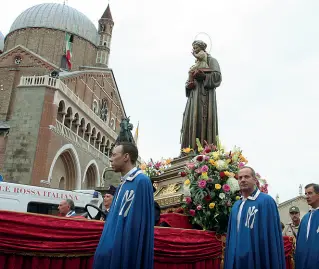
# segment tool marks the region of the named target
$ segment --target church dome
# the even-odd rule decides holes
[[[55,29],[64,31],[68,31],[68,32],[83,38],[91,42],[96,45],[98,40],[98,35],[97,30],[93,23],[82,13],[71,7],[67,5],[60,4],[54,3],[43,3],[29,8],[20,14],[13,23],[10,29],[10,33],[16,30],[26,28],[44,28]]]
[[[2,33],[1,32],[0,30],[0,51],[3,51],[4,47],[4,37]]]

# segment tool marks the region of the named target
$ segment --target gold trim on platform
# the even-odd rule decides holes
[[[156,199],[156,198],[155,196],[155,201],[161,206],[172,206],[176,204],[178,204],[182,202],[182,195],[184,194],[178,194],[178,195],[171,197]]]

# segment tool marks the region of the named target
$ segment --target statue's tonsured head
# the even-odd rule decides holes
[[[195,40],[192,44],[193,48],[195,46],[197,46],[203,50],[205,51],[207,47],[207,44],[204,42],[200,40]]]

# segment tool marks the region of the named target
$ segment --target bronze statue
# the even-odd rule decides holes
[[[206,52],[207,44],[200,40],[197,40],[192,43],[193,49],[192,55],[196,58],[195,65],[192,66],[189,71],[189,77],[186,83],[186,95],[188,98],[185,110],[183,115],[183,119],[181,135],[181,147],[184,148],[190,147],[194,149],[196,148],[196,137],[203,143],[205,142],[216,144],[216,137],[218,134],[217,107],[216,96],[216,89],[220,84],[222,80],[219,64],[210,54]]]
[[[135,144],[135,142],[133,136],[131,132],[133,129],[133,124],[130,123],[130,119],[129,117],[127,118],[122,118],[122,120],[120,124],[120,131],[119,135],[116,140],[115,143],[115,145],[120,142],[130,142]]]

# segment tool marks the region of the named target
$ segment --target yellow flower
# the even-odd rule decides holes
[[[219,190],[220,188],[221,190],[221,185],[219,184],[215,184],[215,189]]]
[[[215,203],[210,203],[209,206],[210,209],[213,209],[215,207]]]
[[[214,160],[212,159],[210,159],[209,162],[211,165],[215,166],[216,164]]]
[[[239,200],[240,198],[240,196],[236,196],[236,198],[234,199]]]
[[[146,170],[147,165],[144,163],[140,165],[140,169],[142,170]]]
[[[190,184],[190,180],[188,179],[187,178],[184,182],[184,185],[189,185]]]
[[[228,177],[233,177],[236,175],[234,173],[227,171],[225,171],[224,174]]]
[[[212,155],[214,159],[214,160],[218,160],[219,158],[219,152],[217,151],[218,152],[213,152]]]
[[[193,150],[189,147],[187,148],[182,149],[182,152],[186,153],[188,153],[186,154],[191,153],[189,152]]]
[[[165,161],[166,165],[170,164],[172,160],[170,158]]]
[[[208,177],[207,172],[203,172],[201,176],[203,180],[204,179],[208,179]]]
[[[240,161],[244,163],[247,163],[248,162],[246,158],[242,155],[240,155],[239,158]]]

